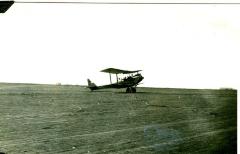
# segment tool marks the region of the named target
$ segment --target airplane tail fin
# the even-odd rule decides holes
[[[90,81],[92,80],[88,79],[87,80],[88,84],[88,88],[92,90],[96,90],[97,89],[97,85],[94,83]]]

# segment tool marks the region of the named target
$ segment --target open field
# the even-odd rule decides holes
[[[119,90],[104,90],[92,92],[80,86],[30,85],[32,84],[8,84],[0,83],[0,153],[39,153],[43,154],[50,153],[135,153],[223,153],[236,153],[237,135],[237,90],[201,90],[146,88],[138,88],[138,93],[132,94],[126,94],[125,89]]]

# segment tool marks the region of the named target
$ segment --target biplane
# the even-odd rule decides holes
[[[139,72],[143,70],[139,70],[131,71],[118,69],[112,68],[108,68],[101,71],[102,72],[109,73],[110,80],[110,84],[106,85],[98,86],[94,83],[89,80],[91,79],[87,79],[88,83],[87,89],[88,87],[91,91],[95,90],[111,88],[115,88],[119,89],[122,88],[126,88],[126,93],[136,93],[136,88],[144,78]],[[112,83],[112,74],[115,74],[116,76],[116,83]],[[119,78],[119,76],[117,76],[121,74],[125,75],[125,77]]]

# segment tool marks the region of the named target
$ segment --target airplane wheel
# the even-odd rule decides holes
[[[132,87],[128,87],[126,90],[126,93],[136,93],[136,88]]]
[[[136,93],[136,88],[132,87],[131,90],[132,88],[132,93]]]
[[[126,93],[130,93],[131,91],[130,87],[127,87],[126,92]]]

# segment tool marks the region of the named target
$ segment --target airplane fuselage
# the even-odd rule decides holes
[[[138,85],[144,78],[141,74],[137,74],[134,76],[130,76],[125,78],[121,80],[116,83],[111,84],[107,85],[99,86],[99,88],[121,88],[134,87]]]
[[[92,90],[104,89],[111,88],[124,88],[135,87],[145,78],[139,73],[133,76],[129,76],[122,79],[115,83],[106,85],[98,86],[90,86],[87,88],[90,88]]]

